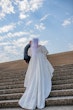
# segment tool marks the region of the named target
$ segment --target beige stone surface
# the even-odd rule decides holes
[[[54,54],[48,55],[48,58],[51,63],[55,66],[67,65],[68,64],[73,64],[73,51],[67,51],[69,52],[65,52]]]

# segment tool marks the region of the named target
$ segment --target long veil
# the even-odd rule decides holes
[[[37,52],[38,44],[38,38],[33,38],[31,46],[32,57],[36,56]]]

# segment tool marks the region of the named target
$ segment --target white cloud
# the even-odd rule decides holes
[[[28,39],[26,38],[20,38],[17,40],[13,41],[13,43],[16,47],[20,47],[21,48],[22,47],[23,48],[26,44],[28,41]]]
[[[51,14],[47,14],[43,16],[40,20],[41,21],[46,20],[44,19],[48,19],[46,18]]]
[[[28,12],[30,10],[30,6],[28,0],[22,0],[24,1],[16,0],[16,4],[18,5],[20,11],[23,12]]]
[[[7,55],[6,53],[0,53],[0,63],[8,61],[10,61],[10,59]]]
[[[15,28],[15,24],[9,24],[11,25],[6,25],[2,27],[0,27],[0,33],[3,33],[8,32],[14,29]]]
[[[6,15],[7,14],[15,13],[17,11],[14,9],[14,5],[17,6],[18,10],[19,8],[19,17],[20,19],[24,19],[28,17],[30,15],[27,13],[32,12],[33,12],[37,10],[41,7],[42,7],[43,1],[44,0],[13,0],[15,1],[9,0],[0,0],[0,10],[1,8],[0,15],[0,19],[4,18]]]
[[[24,19],[28,17],[29,17],[29,15],[22,13],[20,13],[19,17],[20,19]]]
[[[21,31],[19,32],[11,33],[10,31],[7,35],[7,37],[13,38],[11,37],[20,37],[24,35],[29,35],[29,32],[25,32]]]
[[[5,46],[11,44],[8,42],[0,42],[0,46]]]
[[[45,27],[43,23],[39,23],[41,24],[36,24],[35,27],[37,30],[45,30],[46,27]]]
[[[64,20],[62,24],[62,26],[66,27],[67,26],[73,23],[73,16],[72,16],[69,18]]]
[[[24,1],[17,0],[16,2],[15,0],[15,4],[18,6],[20,13],[19,18],[22,19],[24,19],[30,15],[28,14],[27,13],[36,11],[37,10],[42,6],[43,2],[43,0],[28,0],[30,1],[26,0],[22,0]]]
[[[24,24],[23,23],[23,22],[24,21],[20,20],[15,24],[20,25]]]
[[[0,36],[0,41],[4,39],[2,38],[4,37]]]
[[[66,26],[71,24],[71,21],[69,20],[64,20],[63,24],[62,25],[62,26]]]
[[[5,15],[2,11],[0,14],[0,19],[4,18],[5,16]]]
[[[48,44],[48,40],[44,40],[46,41],[40,41],[39,44],[43,45],[47,45]]]
[[[9,0],[0,0],[0,6],[1,10],[0,15],[0,19],[4,18],[6,14],[15,13],[14,8],[12,5],[12,2]]]
[[[14,9],[14,5],[17,6],[18,10],[19,8],[19,17],[20,19],[24,19],[28,17],[30,15],[27,13],[32,12],[33,12],[37,10],[41,7],[42,7],[43,1],[44,0],[13,0],[15,1],[9,0],[0,0],[0,10],[1,8],[0,15],[0,19],[4,18],[6,15],[7,14],[15,13],[16,10]]]
[[[18,6],[20,11],[25,12],[25,13],[30,11],[34,11],[41,7],[43,3],[43,0],[33,0],[27,1],[29,0],[22,0],[24,1],[17,0],[16,3]]]
[[[31,20],[27,22],[26,25],[27,26],[28,26],[33,22]]]
[[[40,8],[42,6],[43,2],[43,0],[30,0],[30,10],[33,11],[38,10],[38,8]]]
[[[10,46],[12,45],[8,46],[4,46],[4,51],[7,53],[15,55],[18,55],[18,51],[17,51],[15,46]]]
[[[25,32],[21,31],[19,32],[12,33],[10,32],[8,33],[4,36],[0,36],[0,41],[2,41],[2,40],[11,38],[24,36],[25,35],[30,35],[30,32],[27,32],[23,31]]]

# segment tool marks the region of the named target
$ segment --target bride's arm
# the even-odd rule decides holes
[[[42,52],[47,56],[49,53],[45,46],[42,46]]]

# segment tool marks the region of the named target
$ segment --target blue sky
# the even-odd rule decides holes
[[[73,50],[73,0],[0,0],[0,63],[2,62],[6,62],[16,60],[23,59],[24,48],[25,46],[29,41],[31,39],[34,37],[38,37],[40,42],[39,43],[43,45],[45,45],[49,52],[49,54],[53,54],[62,52],[71,51]]]

